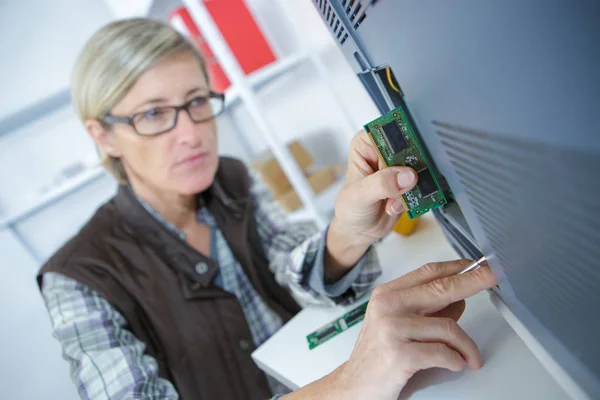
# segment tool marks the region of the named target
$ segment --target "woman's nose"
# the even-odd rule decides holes
[[[180,142],[190,145],[192,147],[199,146],[202,142],[202,137],[198,124],[192,121],[188,113],[184,110],[180,110],[178,116],[176,125],[173,132],[178,138]]]

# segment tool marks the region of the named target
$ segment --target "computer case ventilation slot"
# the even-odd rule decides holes
[[[343,23],[336,14],[335,8],[332,4],[332,2],[336,2],[336,4],[341,5],[342,12],[346,14],[350,23],[347,28],[353,27],[356,31],[367,17],[367,9],[372,6],[377,2],[372,0],[342,0],[340,3],[339,0],[314,0],[314,2],[321,13],[325,21],[342,46],[349,36],[348,32],[344,32],[344,25]]]
[[[341,4],[346,6],[345,11],[348,17],[350,22],[356,31],[366,18],[367,16],[367,9],[372,6],[374,2],[371,0],[349,0]]]
[[[434,127],[449,161],[453,166],[489,246],[506,273],[507,281],[514,294],[536,317],[539,322],[544,325],[591,369],[595,375],[600,376],[600,346],[588,346],[597,340],[595,329],[581,330],[600,309],[600,291],[589,276],[600,276],[600,200],[597,196],[600,191],[600,160],[595,156],[582,150],[559,148],[546,144],[535,144],[525,141],[434,121]]]
[[[333,34],[337,39],[340,44],[342,44],[346,41],[348,37],[348,33],[346,31],[342,22],[338,17],[335,10],[332,6],[329,0],[314,0],[318,10],[320,11],[322,15],[324,20],[331,30]]]

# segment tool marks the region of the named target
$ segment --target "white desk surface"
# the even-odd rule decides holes
[[[485,365],[478,371],[465,370],[458,373],[440,369],[422,371],[410,380],[399,398],[412,400],[467,399],[506,400],[537,399],[552,400],[569,398],[494,307],[485,291],[467,300],[466,310],[459,323],[478,345]],[[252,354],[257,365],[267,373],[293,389],[301,387],[326,375],[348,359],[358,336],[362,323],[356,325],[312,350],[308,349],[306,335],[337,318],[360,303],[366,301],[366,298],[351,306],[328,308],[310,307],[303,310]],[[448,243],[432,215],[422,217],[416,231],[410,237],[402,237],[393,233],[379,244],[377,250],[384,273],[377,283],[383,283],[400,276],[428,262],[456,259],[457,255]]]

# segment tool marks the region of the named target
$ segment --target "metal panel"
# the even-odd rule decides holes
[[[357,38],[356,33],[360,26],[366,21],[368,12],[371,7],[378,0],[339,0],[335,1],[323,0],[313,0],[316,7],[333,36],[339,44],[342,51],[350,63],[355,72],[359,73],[371,68],[371,64],[365,52]]]
[[[593,398],[600,398],[600,349],[595,340],[600,334],[599,308],[600,260],[600,187],[597,174],[600,169],[600,53],[600,3],[591,1],[489,0],[441,0],[436,2],[382,0],[366,2],[368,15],[355,30],[346,13],[342,18],[351,39],[372,68],[390,65],[405,95],[405,99],[428,150],[438,168],[448,181],[463,214],[441,213],[456,228],[466,223],[481,251],[491,257],[492,268],[503,280],[497,293],[533,334]],[[461,236],[461,229],[448,229],[455,236]],[[350,63],[356,63],[352,54],[344,53]],[[332,0],[337,10],[345,2]],[[460,244],[468,237],[452,241]]]
[[[464,189],[479,226],[484,234],[483,240],[508,280],[502,286],[508,293],[502,293],[502,297],[513,297],[561,343],[596,375],[600,375],[600,346],[593,346],[600,330],[600,319],[591,317],[597,315],[600,302],[598,261],[600,257],[600,219],[598,198],[600,186],[596,171],[600,171],[600,158],[595,154],[520,140],[508,140],[500,136],[437,123],[439,138]]]

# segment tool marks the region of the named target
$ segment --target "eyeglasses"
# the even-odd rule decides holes
[[[167,132],[175,127],[177,123],[179,112],[185,110],[192,121],[196,123],[205,122],[213,119],[219,115],[224,111],[224,94],[210,91],[208,95],[195,97],[183,105],[175,106],[156,107],[149,110],[137,113],[124,117],[119,117],[108,114],[104,116],[101,120],[107,124],[123,123],[132,126],[139,135],[146,136],[156,135]]]

